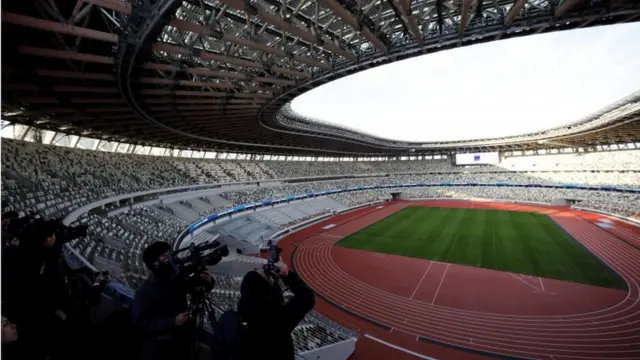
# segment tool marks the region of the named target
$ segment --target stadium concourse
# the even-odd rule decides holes
[[[450,183],[454,185],[400,189],[408,198],[499,199],[548,203],[559,198],[575,199],[582,206],[631,217],[640,213],[640,198],[638,193],[528,187],[518,188],[491,186],[498,183],[543,184],[570,184],[637,188],[640,184],[640,150],[539,156],[506,157],[498,166],[459,167],[444,159],[392,161],[349,162],[269,161],[198,159],[136,155],[76,149],[7,139],[2,140],[2,211],[37,212],[48,218],[65,216],[84,208],[72,222],[89,226],[89,236],[72,241],[73,248],[97,268],[109,270],[117,280],[135,289],[147,275],[139,254],[145,246],[158,239],[174,243],[186,227],[208,214],[239,205],[329,189],[342,189],[357,186],[418,183]],[[223,237],[239,248],[261,247],[264,241],[281,230],[301,222],[365,203],[389,198],[390,190],[378,189],[336,194],[258,211],[223,222],[196,235],[198,241]],[[357,333],[337,325],[318,313],[313,311],[294,332],[296,348],[299,354],[358,337]],[[219,265],[225,271],[216,275],[219,285],[211,296],[220,309],[233,308],[239,295],[239,270],[258,266],[264,260],[252,256],[232,254]],[[179,190],[127,197],[123,200],[88,207],[84,206],[111,197],[173,187],[186,187]],[[216,185],[209,188],[191,189],[187,186],[204,184]],[[485,185],[469,187],[455,186],[455,183],[476,183]],[[329,180],[318,175],[338,178]]]

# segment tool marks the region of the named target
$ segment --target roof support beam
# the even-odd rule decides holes
[[[242,99],[184,99],[178,98],[174,99],[168,98],[146,98],[142,100],[147,104],[165,104],[169,103],[182,104],[260,104],[264,103],[264,100]]]
[[[632,15],[631,15],[622,22],[629,22],[639,17],[640,17],[640,13]]]
[[[283,81],[292,81],[290,80],[268,77],[255,77],[251,78],[246,75],[233,72],[225,72],[217,71],[206,68],[188,68],[180,69],[175,66],[166,64],[150,63],[145,63],[142,68],[154,70],[173,72],[180,70],[193,75],[208,76],[218,78],[224,78],[242,80],[251,80],[251,79],[265,83],[283,83]]]
[[[366,26],[362,26],[358,21],[355,16],[343,7],[335,0],[317,0],[326,7],[330,9],[334,14],[344,22],[360,33],[377,48],[380,52],[387,52],[388,50],[386,45]]]
[[[138,82],[144,84],[169,85],[175,84],[183,86],[206,87],[221,89],[233,89],[236,87],[232,84],[195,81],[181,80],[176,81],[170,78],[160,78],[146,77],[138,78]]]
[[[291,76],[295,76],[305,78],[311,77],[311,74],[304,72],[289,69],[275,66],[270,67],[260,63],[236,58],[205,51],[201,51],[198,56],[199,57],[205,60],[210,60],[219,62],[232,64],[240,66],[272,71]],[[155,51],[162,51],[186,55],[191,55],[192,52],[187,48],[166,43],[159,43],[157,42],[152,44],[152,49]]]
[[[257,11],[257,17],[264,22],[287,32],[292,35],[299,37],[308,42],[331,51],[332,53],[354,61],[357,59],[357,55],[342,49],[334,44],[320,39],[309,32],[302,29],[292,24],[277,16],[271,14],[264,9],[258,4],[251,4]],[[245,4],[242,0],[220,0],[220,2],[240,11],[245,11],[247,6]]]
[[[93,73],[83,73],[71,71],[62,71],[46,69],[37,69],[36,73],[40,76],[59,78],[68,78],[90,80],[115,81],[115,76],[111,74]],[[207,87],[232,90],[237,87],[232,84],[183,80],[174,81],[173,79],[165,78],[160,78],[144,77],[139,79],[139,82],[145,84],[151,84],[166,85],[177,84],[182,86],[203,87]],[[266,83],[270,83],[288,85],[294,85],[295,81],[274,78],[256,77],[254,80]]]
[[[523,8],[527,1],[528,0],[517,0],[516,2],[511,8],[509,12],[505,18],[504,25],[508,27],[519,14]]]
[[[260,43],[226,33],[224,32],[221,40],[226,41],[252,49],[259,50],[271,54],[285,58],[289,55],[283,50],[278,48],[270,47]],[[177,19],[171,21],[170,25],[176,28],[193,32],[205,36],[210,36],[215,37],[214,33],[211,29],[204,26],[188,22],[183,20]],[[331,69],[330,65],[313,59],[296,55],[292,55],[291,57],[294,61],[313,66],[326,69]]]
[[[424,44],[423,38],[418,26],[416,18],[411,12],[410,1],[400,0],[388,0],[390,5],[396,13],[396,15],[403,24],[409,33],[413,36],[417,43],[421,45]]]
[[[132,12],[132,7],[130,2],[121,0],[82,0],[86,3],[92,4],[103,8],[108,9],[125,14],[130,15]]]
[[[162,111],[154,115],[159,118],[169,118],[174,119],[177,117],[181,117],[185,119],[189,119],[191,117],[203,116],[205,120],[210,119],[215,116],[225,116],[245,117],[249,118],[255,116],[255,110],[248,109],[246,110],[241,110],[221,111],[217,112],[205,111],[184,111],[178,112]]]
[[[57,92],[68,92],[89,93],[118,93],[118,90],[114,87],[99,87],[81,86],[77,86],[60,85],[56,86],[53,86],[53,90]]]
[[[20,45],[17,50],[21,54],[29,55],[62,59],[67,60],[76,60],[86,62],[100,63],[110,65],[114,64],[115,60],[110,57],[96,55],[85,53],[81,53],[73,51],[65,51]]]
[[[177,84],[182,86],[203,87],[209,87],[221,89],[229,89],[231,90],[236,88],[236,86],[232,84],[208,82],[203,81],[175,80],[167,78],[160,78],[144,77],[139,79],[140,82],[146,84],[155,84],[166,85]],[[296,81],[283,79],[263,77],[254,77],[253,80],[265,83],[279,84],[284,85],[294,85]]]
[[[592,17],[584,21],[577,26],[577,28],[582,28],[588,25],[594,21],[597,20],[598,17]]]
[[[568,11],[580,2],[584,1],[582,0],[565,0],[559,5],[558,5],[555,11],[555,17],[560,17],[567,13]]]
[[[95,40],[113,43],[118,43],[118,36],[114,34],[75,26],[31,17],[8,12],[2,12],[2,22],[5,22],[13,24],[56,33],[82,37]]]
[[[183,110],[225,110],[221,112],[226,112],[226,110],[245,110],[257,109],[261,108],[261,105],[244,104],[232,105],[225,104],[221,104],[222,106],[209,105],[189,106],[150,106],[149,109],[153,111],[171,111],[172,109]]]
[[[62,71],[46,69],[37,69],[36,73],[40,76],[59,78],[69,78],[89,80],[115,81],[115,76],[111,74],[91,73],[86,73],[71,71]]]
[[[140,91],[142,95],[167,95],[188,96],[211,97],[221,97],[225,98],[229,97],[244,98],[261,98],[268,99],[272,97],[270,94],[252,93],[232,93],[224,92],[202,91],[173,90],[163,89],[144,89]]]
[[[89,103],[94,104],[120,104],[125,102],[122,98],[73,98],[69,100],[72,102],[70,103],[79,104],[85,104]]]
[[[471,6],[474,0],[463,0],[463,2],[461,8],[461,15],[460,19],[459,32],[461,37],[464,32],[466,27],[471,17],[471,16],[470,12]],[[527,1],[525,0],[518,0],[521,1]]]

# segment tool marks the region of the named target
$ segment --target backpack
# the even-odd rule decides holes
[[[230,310],[222,314],[217,323],[214,329],[213,334],[214,341],[211,345],[211,350],[213,355],[213,359],[230,360],[241,359],[243,351],[246,351],[246,346],[250,337],[249,332],[249,328],[246,322],[243,322],[241,317],[236,311]]]

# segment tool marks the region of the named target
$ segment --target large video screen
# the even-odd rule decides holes
[[[491,152],[489,153],[469,153],[457,154],[455,159],[456,165],[497,165],[499,162],[499,152]]]

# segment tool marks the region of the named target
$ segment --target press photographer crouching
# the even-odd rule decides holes
[[[143,261],[151,274],[136,292],[132,313],[134,327],[142,334],[142,360],[182,359],[193,358],[197,348],[196,330],[203,325],[204,317],[214,313],[207,310],[207,295],[213,288],[215,282],[205,266],[217,264],[223,256],[228,256],[228,248],[216,242],[199,245],[173,252],[167,242],[156,242],[143,250]]]
[[[249,360],[265,358],[283,360],[295,359],[293,341],[291,333],[313,307],[315,303],[314,295],[312,291],[294,271],[290,271],[280,256],[280,249],[273,245],[269,252],[268,262],[264,267],[247,273],[244,278],[241,285],[241,297],[237,306],[238,312],[230,311],[226,312],[221,316],[214,332],[214,341],[211,345],[214,360]],[[294,296],[286,300],[282,294],[288,289]]]

